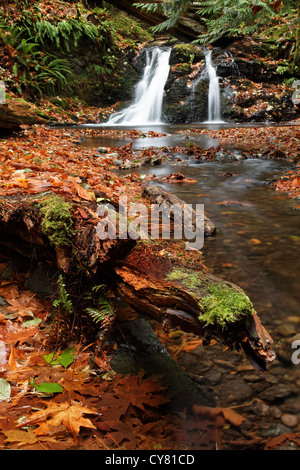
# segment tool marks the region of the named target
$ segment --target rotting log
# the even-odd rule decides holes
[[[46,123],[46,120],[38,115],[34,106],[31,104],[21,99],[12,99],[6,104],[0,104],[0,130],[14,130],[19,129],[21,125],[28,124],[26,125],[38,124],[42,124]]]
[[[199,262],[189,263],[178,257],[178,251],[172,251],[172,243],[147,242],[121,238],[100,240],[97,235],[97,226],[101,221],[95,200],[85,199],[77,195],[55,194],[48,187],[48,191],[31,194],[19,194],[0,197],[0,244],[18,252],[24,257],[37,260],[42,256],[65,275],[76,280],[79,265],[83,273],[87,272],[87,284],[105,282],[120,297],[137,311],[151,316],[161,323],[165,329],[178,328],[202,336],[205,342],[215,339],[230,347],[242,347],[252,365],[261,370],[265,370],[266,363],[276,358],[272,348],[272,339],[260,322],[251,302],[245,293],[237,286],[214,276]]]
[[[250,300],[240,287],[234,284],[223,280],[211,274],[201,265],[196,266],[178,261],[178,257],[169,250],[163,249],[158,245],[144,245],[136,247],[115,269],[119,277],[117,287],[120,297],[137,310],[153,317],[163,325],[166,329],[179,327],[184,331],[193,333],[204,337],[204,342],[208,343],[213,339],[221,342],[228,347],[242,347],[250,363],[259,370],[265,370],[265,364],[274,360],[275,355],[271,347],[273,340],[261,323]]]

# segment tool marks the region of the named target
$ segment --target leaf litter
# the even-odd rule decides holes
[[[42,301],[24,286],[24,279],[16,274],[0,281],[0,295],[7,305],[0,308],[0,449],[90,449],[177,449],[212,450],[222,448],[222,437],[227,426],[240,427],[244,421],[244,416],[231,409],[194,406],[188,413],[171,414],[165,407],[171,399],[160,377],[146,377],[142,371],[137,375],[116,375],[110,366],[111,350],[95,353],[94,349],[80,343],[69,345],[74,349],[49,350],[47,343],[48,328],[46,321],[52,306],[48,301]],[[22,134],[0,141],[1,174],[0,183],[0,195],[4,197],[39,193],[50,189],[58,194],[70,195],[74,201],[93,200],[103,193],[113,200],[125,191],[133,197],[140,195],[139,181],[134,175],[128,175],[120,179],[113,171],[113,160],[95,156],[94,150],[74,146],[73,140],[80,135],[78,131],[64,131],[37,126],[30,128],[24,126]],[[299,441],[300,437],[297,433],[263,441],[253,431],[250,441],[259,447],[275,448],[287,439]],[[196,348],[200,341],[183,334],[180,351],[177,346],[173,355]],[[94,217],[82,207],[79,212],[82,218]],[[123,147],[122,152],[130,158],[132,149]],[[87,183],[87,189],[82,186],[82,177]],[[232,138],[237,139],[236,133],[233,137],[227,136],[227,143]],[[248,444],[246,438],[241,444],[246,448]],[[226,139],[223,131],[218,137]],[[138,136],[133,133],[130,138]]]

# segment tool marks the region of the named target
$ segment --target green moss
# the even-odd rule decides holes
[[[200,313],[198,317],[199,321],[203,322],[207,325],[215,325],[225,329],[229,324],[240,320],[244,317],[251,316],[253,312],[253,306],[247,295],[237,286],[199,272],[195,272],[192,270],[185,270],[176,268],[166,277],[170,280],[180,282],[181,285],[189,289],[197,300],[199,305]]]
[[[42,231],[48,238],[51,244],[55,246],[65,246],[70,244],[73,236],[73,222],[71,212],[72,205],[64,200],[61,196],[54,194],[48,196],[38,204],[43,219],[41,225]]]
[[[218,284],[220,285],[209,286],[208,289],[209,294],[200,301],[204,312],[199,315],[198,319],[206,323],[206,325],[219,325],[223,330],[227,327],[229,323],[233,323],[240,320],[243,317],[252,315],[253,309],[251,301],[243,291],[238,291],[228,287],[224,284]]]
[[[195,54],[195,46],[192,44],[176,44],[174,48],[176,52],[177,55],[181,58],[181,62],[192,63],[193,63],[194,58]]]

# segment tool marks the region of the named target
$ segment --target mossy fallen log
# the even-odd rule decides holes
[[[0,130],[4,129],[7,130],[12,130],[20,128],[20,126],[25,124],[29,125],[36,124],[41,124],[46,123],[45,119],[38,115],[37,111],[34,106],[22,99],[11,99],[5,104],[0,104]]]
[[[76,196],[57,194],[50,191],[31,194],[17,194],[13,196],[0,198],[0,244],[18,252],[23,256],[35,261],[44,258],[66,276],[66,286],[69,278],[76,285],[76,276],[81,272],[81,284],[84,277],[89,288],[104,283],[137,311],[151,316],[161,323],[165,329],[177,328],[203,336],[205,342],[215,339],[230,347],[242,347],[253,366],[264,370],[266,363],[273,360],[275,356],[271,348],[272,339],[261,324],[250,300],[244,292],[237,286],[214,276],[198,261],[191,264],[178,257],[178,251],[172,251],[172,243],[165,243],[119,238],[102,240],[97,235],[97,227],[101,220],[97,208],[96,200]]]
[[[252,365],[261,370],[265,370],[265,364],[274,360],[275,355],[271,348],[272,339],[261,323],[249,298],[240,287],[217,277],[208,272],[203,266],[188,265],[179,261],[177,256],[170,251],[162,250],[159,245],[145,245],[134,248],[128,256],[116,269],[119,279],[117,286],[119,295],[132,306],[141,312],[150,315],[163,324],[164,328],[178,327],[185,331],[204,336],[204,342],[209,342],[213,339],[221,342],[230,347],[242,347]]]

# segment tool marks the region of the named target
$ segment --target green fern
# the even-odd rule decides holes
[[[73,307],[72,302],[69,298],[69,295],[66,289],[63,279],[62,275],[60,275],[58,279],[58,298],[53,302],[53,306],[61,313],[71,314],[73,310]]]
[[[100,284],[93,287],[88,295],[86,295],[85,300],[90,302],[92,299],[95,305],[94,307],[88,307],[84,309],[89,315],[96,324],[103,323],[109,317],[114,317],[114,311],[112,306],[110,302],[104,293],[104,290],[108,287],[102,284]]]
[[[97,303],[97,307],[93,308],[89,307],[85,309],[85,310],[96,324],[102,323],[108,318],[106,317],[111,317],[115,314],[114,313],[113,309],[110,303],[103,293],[98,299]]]
[[[275,16],[275,13],[271,6],[272,0],[241,0],[237,3],[232,0],[220,0],[217,2],[214,0],[206,0],[201,2],[201,6],[197,12],[206,27],[208,32],[200,36],[195,42],[204,44],[210,42],[214,42],[225,36],[235,37],[249,35],[253,35],[263,25],[267,24],[271,18]]]

